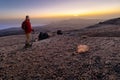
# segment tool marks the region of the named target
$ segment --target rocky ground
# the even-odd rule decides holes
[[[21,35],[17,36],[1,37],[0,40],[0,80],[120,80],[120,38],[118,37],[91,37],[83,38],[79,36],[71,35],[69,33],[65,35],[59,35],[40,41],[34,42],[33,47],[25,50],[23,49],[24,43],[24,36]],[[89,46],[90,48],[89,52],[84,53],[82,54],[78,54],[76,49],[78,44],[84,44]]]

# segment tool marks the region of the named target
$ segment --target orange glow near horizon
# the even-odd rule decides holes
[[[99,16],[103,16],[110,15],[114,14],[112,15],[116,14],[120,14],[120,10],[116,9],[108,9],[106,10],[99,10],[89,11],[85,11],[81,12],[83,11],[79,12],[81,11],[76,12],[74,11],[75,12],[63,13],[53,13],[43,14],[39,14],[31,15],[32,18],[58,18],[71,17],[86,17]]]
[[[96,17],[102,16],[113,15],[117,15],[115,14],[119,15],[120,14],[120,10],[118,9],[109,9],[105,10],[107,9],[103,10],[102,9],[100,10],[96,10],[88,11],[90,10],[86,11],[75,11],[77,12],[73,11],[70,11],[66,13],[67,12],[57,13],[53,12],[55,13],[50,13],[44,14],[46,13],[42,14],[37,14],[40,12],[37,13],[29,14],[30,18],[65,18],[69,17],[67,18],[72,17],[79,17],[83,18]],[[13,15],[9,16],[11,17],[5,16],[7,17],[3,19],[15,19],[17,18]],[[22,16],[20,15],[18,15],[17,19],[23,18],[26,17],[24,16],[28,14],[23,14]],[[2,17],[1,18],[2,20]]]
[[[21,12],[20,10],[19,10],[15,12],[13,11],[15,13],[2,13],[0,16],[1,16],[0,18],[3,19],[18,19],[23,18],[21,19],[25,18],[26,15],[29,15],[31,19],[32,18],[42,18],[40,19],[45,18],[67,18],[71,17],[69,18],[73,17],[88,18],[99,18],[97,17],[101,18],[99,17],[105,18],[116,17],[120,17],[120,5],[116,5],[117,3],[111,6],[112,5],[105,4],[101,6],[98,4],[99,5],[95,5],[92,3],[91,2],[91,6],[88,7],[88,4],[87,6],[83,6],[87,4],[89,3],[85,2],[87,3],[83,5],[81,3],[82,6],[79,6],[77,3],[73,4],[72,2],[71,5],[68,4],[67,7],[65,4],[61,4],[64,6],[58,5],[55,7],[53,8],[52,6],[50,9],[46,8],[45,10],[44,8],[38,9],[41,7],[31,9],[31,10]],[[72,4],[74,5],[72,6],[71,6]],[[93,4],[94,6],[92,6]]]

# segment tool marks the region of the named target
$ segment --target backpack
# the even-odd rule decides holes
[[[22,24],[22,26],[21,26],[23,30],[26,30],[26,25],[25,20]]]

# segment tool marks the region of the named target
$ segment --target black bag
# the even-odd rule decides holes
[[[57,35],[62,35],[63,33],[61,30],[57,30]]]
[[[38,38],[38,40],[41,40],[49,38],[49,37],[48,33],[44,32],[46,33],[43,32],[40,32]]]

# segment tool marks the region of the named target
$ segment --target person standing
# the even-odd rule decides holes
[[[22,26],[21,26],[25,33],[26,39],[25,48],[33,46],[32,45],[31,43],[30,45],[31,35],[32,30],[34,33],[34,28],[33,30],[31,25],[29,16],[27,15],[25,19],[22,23]]]

